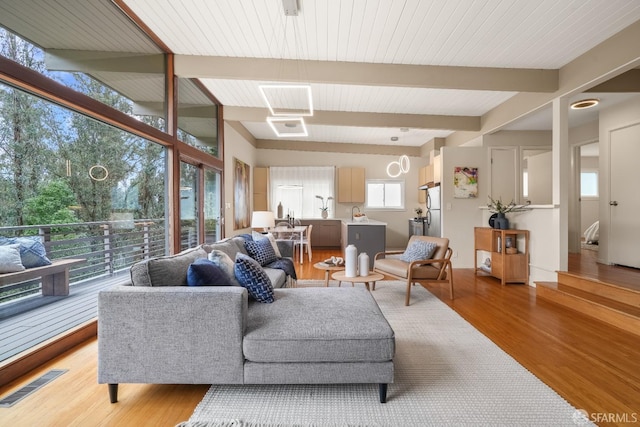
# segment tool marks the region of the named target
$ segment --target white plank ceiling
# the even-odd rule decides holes
[[[640,2],[633,0],[377,0],[299,0],[300,14],[296,17],[285,17],[281,0],[125,0],[126,4],[177,54],[203,56],[287,59],[317,61],[480,67],[558,69],[640,18]],[[508,91],[465,90],[312,83],[315,110],[430,115],[481,116],[517,93]],[[390,136],[398,136],[400,145],[420,146],[432,138],[448,136],[454,130],[416,129],[402,135],[397,128],[332,126],[325,124],[309,126],[310,136],[303,140],[379,144],[390,144]],[[225,106],[265,108],[257,87],[265,81],[217,78],[213,69],[211,78],[202,78],[203,83]],[[241,122],[258,139],[274,139],[272,132],[264,122]]]
[[[401,77],[409,66],[486,67],[505,69],[556,70],[640,19],[640,0],[298,0],[300,12],[298,17],[285,17],[281,0],[0,0],[0,25],[13,30],[46,49],[123,52],[157,53],[161,50],[141,34],[115,4],[124,3],[176,56],[221,59],[252,58],[250,78],[221,72],[213,66],[197,77],[224,105],[236,108],[237,118],[256,139],[276,139],[263,120],[256,120],[255,110],[268,112],[258,90],[258,84],[271,82],[261,74],[264,59],[293,60],[302,64],[298,80],[304,81],[305,72],[323,64],[339,69],[342,64],[393,64]],[[312,82],[314,108],[319,112],[379,113],[388,115],[389,120],[353,126],[323,122],[310,125],[309,141],[389,145],[391,136],[398,136],[398,145],[419,146],[435,137],[445,137],[457,129],[419,127],[400,134],[401,115],[423,116],[430,125],[441,116],[463,116],[480,117],[518,93],[515,89],[483,87],[473,73],[467,73],[469,90],[452,86],[416,87],[401,78],[391,83],[379,84],[371,82],[369,68],[362,68],[363,82],[337,83],[335,76]],[[160,94],[161,79],[150,75],[148,83],[129,81],[120,73],[114,87],[138,101],[158,102],[157,96],[143,95],[142,90]],[[542,127],[541,121],[533,121],[520,127]],[[110,77],[107,69],[99,75],[108,85]]]

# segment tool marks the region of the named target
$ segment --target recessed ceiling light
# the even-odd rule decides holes
[[[585,99],[581,100],[571,103],[570,108],[576,110],[581,109],[585,109],[593,107],[599,104],[599,99],[593,98],[591,99]]]
[[[399,138],[397,136],[393,136],[389,139],[392,139],[390,140],[394,142],[398,141]]]

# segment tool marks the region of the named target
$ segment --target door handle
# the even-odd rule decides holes
[[[612,206],[618,206],[618,202],[616,201],[611,201],[609,204]]]

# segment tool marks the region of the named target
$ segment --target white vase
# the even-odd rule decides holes
[[[364,252],[358,256],[359,268],[359,276],[368,276],[369,274],[369,256]]]
[[[322,210],[322,211],[321,215],[323,219],[329,218],[328,217],[328,211],[326,210]]]
[[[345,277],[357,277],[357,249],[353,244],[346,246],[345,253]]]

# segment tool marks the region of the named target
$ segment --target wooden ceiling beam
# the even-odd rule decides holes
[[[471,90],[530,92],[555,92],[560,84],[558,70],[444,66],[342,62],[330,61],[305,61],[274,59],[180,55],[176,55],[176,74],[181,77],[243,80],[277,81],[359,85]]]

